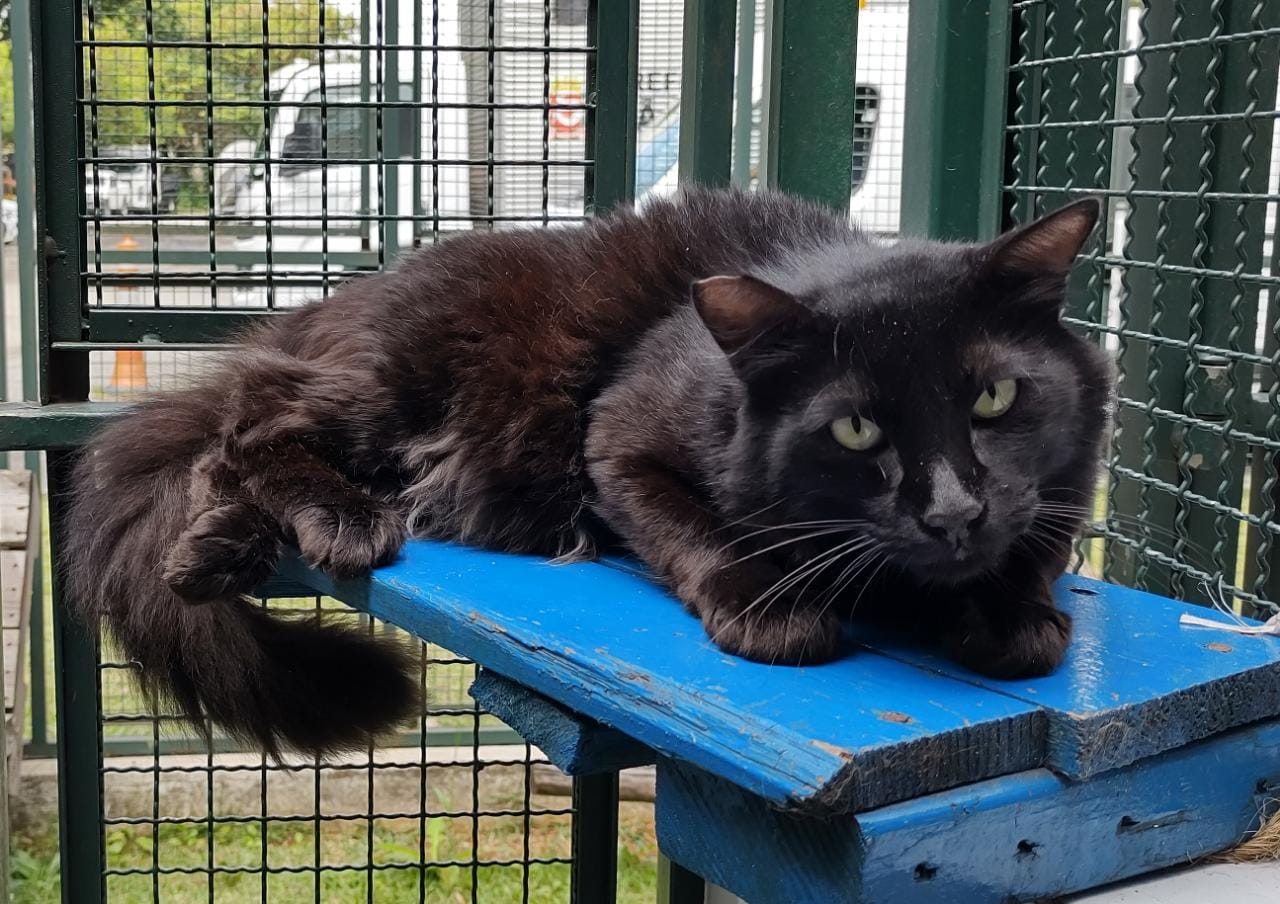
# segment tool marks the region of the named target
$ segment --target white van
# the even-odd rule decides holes
[[[377,96],[369,62],[335,52],[321,64],[297,61],[273,73],[270,88],[275,112],[257,153],[276,162],[269,165],[216,164],[220,202],[254,228],[236,247],[265,253],[268,207],[274,268],[287,272],[319,270],[321,252],[376,251],[386,242],[388,255],[445,232],[491,218],[497,226],[572,221],[584,213],[585,113],[580,109],[540,110],[545,90],[558,104],[579,105],[585,96],[585,53],[554,53],[537,53],[501,52],[468,60],[456,49],[420,55],[421,79],[415,79],[413,52],[393,49],[382,54],[384,76],[394,66],[399,84],[395,97]],[[875,232],[894,234],[898,221],[907,0],[867,0],[860,15],[857,115],[851,208],[854,219]],[[675,0],[641,0],[636,188],[639,196],[674,191],[679,140],[680,57],[683,5]],[[444,48],[484,45],[488,21],[472,21],[485,4],[446,0],[439,3],[433,43],[430,22],[413,22],[423,9],[413,0],[398,0],[400,37],[383,35],[388,46],[434,43]],[[493,39],[497,47],[542,46],[548,9],[542,0],[506,0],[494,7]],[[550,45],[559,48],[586,46],[585,2],[553,6]],[[757,6],[751,167],[758,171],[759,111],[763,82],[763,9]],[[314,297],[315,285],[292,288],[281,278],[274,289],[275,304],[284,305]],[[239,291],[237,304],[266,303],[260,288]],[[245,146],[237,142],[223,157],[244,160]],[[487,110],[488,98],[511,109]],[[341,262],[330,260],[328,271],[341,270]],[[322,132],[320,114],[322,100],[327,111]],[[381,167],[364,161],[385,159]]]

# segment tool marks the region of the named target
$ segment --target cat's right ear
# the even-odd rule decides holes
[[[742,380],[749,383],[801,359],[818,331],[822,318],[783,290],[751,276],[716,276],[695,282],[691,288],[695,307],[704,324]]]
[[[691,288],[696,311],[714,339],[730,360],[738,364],[763,353],[777,351],[776,345],[798,329],[811,325],[816,318],[810,310],[786,292],[752,276],[715,276],[695,282]]]

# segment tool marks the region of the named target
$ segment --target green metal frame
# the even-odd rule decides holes
[[[766,112],[762,140],[762,168],[766,185],[819,201],[837,210],[847,210],[851,191],[855,107],[854,98],[858,4],[849,0],[772,0],[766,18],[767,73],[764,102]]]
[[[589,8],[588,33],[593,36],[596,52],[587,63],[587,96],[592,105],[587,111],[586,124],[587,144],[594,162],[587,174],[586,206],[589,213],[602,213],[634,199],[636,142],[639,18],[639,0],[599,0]]]
[[[736,0],[685,0],[684,20],[679,160],[680,180],[716,186],[729,185],[732,166],[735,28]],[[750,98],[750,80],[744,94]],[[751,55],[748,47],[744,55]]]
[[[1002,227],[999,186],[1004,164],[1005,93],[1010,42],[1010,3],[1006,0],[942,0],[936,3],[912,5],[908,32],[906,98],[903,153],[901,227],[904,234],[947,239],[979,240],[994,237]]]

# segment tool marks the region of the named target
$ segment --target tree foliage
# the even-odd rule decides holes
[[[210,156],[234,139],[259,136],[264,127],[264,84],[268,74],[296,60],[316,61],[321,34],[320,0],[272,0],[265,38],[260,0],[209,0],[207,22],[205,0],[172,0],[153,4],[151,31],[155,45],[148,55],[144,0],[114,0],[118,11],[94,23],[95,40],[125,44],[86,50],[85,71],[96,75],[96,85],[87,86],[102,101],[97,108],[97,139],[100,144],[150,144],[153,139],[177,156]],[[331,4],[324,11],[325,46],[349,41],[355,24],[351,18],[335,12]],[[303,45],[270,50],[272,44]],[[180,45],[209,43],[214,47]]]
[[[177,156],[215,156],[230,140],[259,137],[264,126],[264,75],[296,60],[317,61],[322,28],[326,47],[339,48],[354,38],[358,21],[319,0],[270,0],[265,35],[262,0],[94,0],[82,2],[84,36],[93,40],[83,51],[86,144],[103,148],[115,145],[157,145]],[[8,123],[13,94],[12,73],[7,53],[0,56],[0,100]],[[7,30],[10,0],[0,0],[0,12]],[[276,44],[304,46],[271,48]]]

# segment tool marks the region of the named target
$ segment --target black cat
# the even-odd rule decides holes
[[[1049,597],[1091,500],[1111,381],[1099,352],[1060,324],[1067,270],[1100,215],[1095,201],[1076,203],[989,244],[875,243],[829,211],[783,195],[694,190],[640,212],[617,213],[572,230],[471,233],[409,257],[391,272],[353,279],[327,300],[271,321],[197,387],[148,400],[93,441],[77,466],[68,551],[69,593],[91,624],[104,620],[154,696],[276,754],[285,747],[320,753],[366,743],[420,705],[407,649],[334,624],[270,615],[242,597],[270,572],[285,543],[331,574],[350,577],[392,560],[407,534],[564,558],[585,558],[620,543],[651,566],[726,651],[770,662],[816,661],[840,654],[842,621],[853,613],[903,622],[972,668],[1000,677],[1047,673],[1061,660],[1071,626]]]

